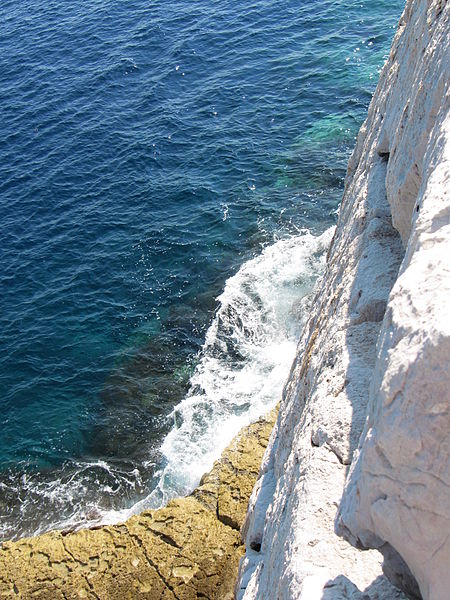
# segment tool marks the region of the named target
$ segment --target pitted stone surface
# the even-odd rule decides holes
[[[232,599],[239,560],[244,551],[240,538],[239,529],[245,515],[248,499],[257,476],[259,467],[275,418],[275,411],[241,431],[192,496],[171,501],[165,508],[144,512],[121,524],[66,534],[54,532],[27,539],[4,543],[0,552],[0,598],[32,600],[77,600],[81,598],[101,600],[129,600],[140,599],[157,600]]]
[[[442,0],[408,0],[378,85],[349,163],[337,227],[327,258],[327,267],[313,300],[313,311],[302,335],[292,370],[284,391],[279,416],[252,496],[243,530],[247,552],[241,563],[236,597],[248,600],[268,598],[313,600],[355,598],[390,600],[404,595],[390,584],[380,569],[383,556],[375,550],[361,551],[360,547],[381,549],[387,560],[386,571],[395,583],[414,593],[415,576],[425,599],[448,600],[450,585],[450,497],[448,484],[450,367],[449,328],[450,272],[448,98],[450,48],[449,21],[450,4]],[[344,533],[356,547],[349,546],[335,531],[335,521],[341,504],[339,535]],[[352,472],[342,500],[348,470]],[[363,431],[362,446],[358,455],[359,439]]]
[[[450,588],[450,267],[450,91],[450,5],[438,2],[418,2],[408,8],[415,27],[405,30],[406,39],[398,53],[397,80],[403,85],[412,80],[403,112],[392,110],[386,125],[393,133],[394,158],[389,160],[387,180],[388,196],[393,208],[394,221],[406,242],[406,253],[396,282],[391,292],[378,344],[376,362],[370,390],[368,419],[361,439],[360,450],[353,464],[340,511],[339,530],[354,543],[369,547],[379,547],[389,555],[391,546],[405,561],[418,583],[423,597],[435,600],[447,600]],[[414,583],[408,575],[390,565],[391,575],[400,579],[413,591]]]

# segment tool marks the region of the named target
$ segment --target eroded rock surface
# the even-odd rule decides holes
[[[446,600],[450,597],[449,390],[450,272],[448,97],[450,47],[449,4],[442,0],[408,0],[378,85],[349,163],[336,233],[328,253],[326,270],[313,301],[314,309],[301,337],[296,358],[284,392],[279,415],[251,501],[243,532],[248,548],[241,564],[237,593],[238,599],[335,600],[347,598],[387,600],[404,596],[381,574],[382,555],[375,550],[361,551],[361,547],[381,549],[388,561],[386,574],[410,594],[418,594],[415,578],[425,599]],[[341,511],[339,534],[344,533],[356,547],[349,546],[335,531],[335,521],[354,452],[356,456]],[[361,432],[365,431],[361,453],[357,453]]]
[[[256,479],[261,461],[275,418],[274,412],[241,431],[207,475],[192,496],[171,501],[165,508],[147,511],[131,518],[122,524],[66,534],[53,532],[33,538],[4,543],[0,552],[0,598],[55,600],[95,599],[108,600],[145,599],[153,600],[232,599],[239,560],[243,553],[239,530],[245,514],[250,493]]]
[[[386,181],[388,199],[392,207],[394,223],[406,244],[406,253],[396,282],[390,295],[377,349],[377,358],[371,383],[368,418],[361,441],[360,450],[353,463],[340,511],[339,530],[353,543],[368,547],[379,547],[386,556],[389,575],[412,594],[420,595],[414,581],[397,554],[406,564],[419,585],[422,596],[427,599],[446,600],[450,597],[450,259],[450,7],[447,2],[409,2],[403,20],[404,34],[395,47],[396,57],[386,74],[387,84],[392,81],[387,100],[387,115],[381,127],[389,157]]]

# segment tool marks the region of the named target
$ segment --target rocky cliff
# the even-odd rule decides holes
[[[409,596],[435,600],[450,598],[450,474],[449,470],[450,338],[450,201],[450,118],[449,114],[450,8],[446,0],[408,0],[388,58],[348,167],[345,188],[336,231],[328,253],[326,271],[316,291],[313,310],[300,341],[297,355],[284,391],[280,412],[267,448],[242,529],[246,545],[235,590],[238,599],[363,600],[390,600]],[[5,544],[0,551],[0,598],[93,599],[149,598],[154,599],[232,598],[238,562],[244,551],[238,532],[275,416],[250,426],[236,439],[191,497],[173,501],[164,509],[144,512],[123,524],[72,533],[57,532]]]
[[[247,551],[241,563],[237,593],[238,599],[389,599],[403,596],[380,571],[381,555],[375,548],[383,552],[385,573],[410,596],[444,600],[450,598],[450,503],[449,439],[450,369],[450,200],[450,118],[449,114],[450,6],[443,0],[408,0],[377,88],[350,160],[336,233],[328,254],[326,271],[315,296],[314,309],[299,344],[297,356],[284,392],[280,413],[266,453],[243,530]]]

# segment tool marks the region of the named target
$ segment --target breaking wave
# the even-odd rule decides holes
[[[190,389],[183,401],[172,411],[173,427],[164,440],[161,450],[164,463],[156,477],[157,483],[147,499],[139,503],[139,509],[143,506],[160,506],[172,497],[189,493],[240,429],[274,407],[281,397],[281,392],[295,354],[296,343],[307,314],[308,296],[324,264],[324,254],[331,240],[333,227],[318,237],[306,230],[288,239],[280,240],[265,248],[261,254],[245,263],[236,274],[227,280],[224,291],[218,299],[219,307],[207,332],[199,362],[190,381]]]

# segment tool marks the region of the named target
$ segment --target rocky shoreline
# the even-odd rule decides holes
[[[393,43],[348,166],[336,232],[328,252],[326,270],[318,286],[281,403],[280,412],[246,518],[246,555],[240,567],[238,600],[282,599],[311,600],[388,600],[401,597],[447,600],[450,596],[450,477],[449,442],[450,418],[450,199],[450,3],[440,0],[407,0]]]
[[[0,554],[0,598],[46,599],[145,599],[298,600],[387,600],[423,597],[427,600],[448,600],[450,585],[450,488],[448,432],[450,428],[450,280],[448,261],[450,254],[450,4],[442,0],[407,0],[389,56],[349,163],[336,232],[328,252],[326,271],[316,290],[310,317],[301,337],[277,418],[275,412],[242,430],[191,496],[172,501],[165,508],[142,513],[121,524],[65,534],[57,532],[3,544]]]
[[[50,600],[109,599],[190,600],[201,598],[212,600],[229,600],[233,599],[239,561],[245,551],[239,531],[247,509],[248,500],[257,477],[260,465],[276,416],[276,410],[241,430],[191,496],[173,500],[164,508],[146,511],[120,524],[67,533],[55,531],[32,538],[3,543],[0,553],[0,598],[12,598]]]

